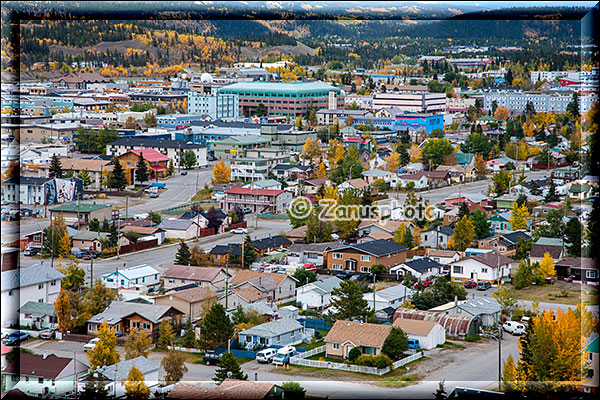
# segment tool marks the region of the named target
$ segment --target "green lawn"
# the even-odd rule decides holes
[[[204,188],[200,190],[192,197],[192,202],[203,200],[211,200],[212,190],[212,188]]]
[[[398,377],[393,377],[380,379],[376,384],[380,386],[391,388],[401,388],[416,384],[422,379],[419,375],[405,375]]]
[[[294,346],[297,348],[303,348],[309,350],[319,347],[325,344],[325,342],[321,340],[322,341],[317,341],[313,343],[302,343],[298,345]]]
[[[445,343],[437,345],[437,347],[444,349],[464,349],[465,347],[464,345],[448,341],[445,342]]]
[[[285,303],[280,303],[282,304],[278,305],[278,308],[289,306],[296,306],[296,300],[291,300],[293,301],[289,301]]]
[[[344,361],[336,358],[326,357],[325,354],[327,353],[323,352],[306,358],[306,359],[313,360],[322,361],[319,359],[323,358],[323,361],[329,362],[342,363]]]

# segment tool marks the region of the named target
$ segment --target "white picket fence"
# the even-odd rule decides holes
[[[167,349],[172,350],[177,350],[186,353],[202,353],[205,351],[204,350],[193,348],[188,348],[180,346],[175,346],[169,345],[168,344]]]
[[[418,352],[412,355],[401,359],[397,361],[392,364],[394,369],[398,368],[411,362],[419,359],[423,357],[423,354],[420,352]]]

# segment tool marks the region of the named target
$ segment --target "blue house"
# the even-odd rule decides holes
[[[258,325],[244,330],[239,333],[239,343],[243,346],[250,349],[259,345],[270,346],[282,346],[298,344],[302,342],[304,338],[303,327],[299,322],[291,318],[285,318]]]

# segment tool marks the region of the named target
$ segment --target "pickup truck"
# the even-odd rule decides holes
[[[214,351],[207,351],[206,353],[205,351],[203,358],[203,362],[207,365],[216,365],[222,356],[223,353],[217,353]]]

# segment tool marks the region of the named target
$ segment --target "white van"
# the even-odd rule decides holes
[[[277,352],[273,357],[272,361],[273,365],[278,366],[284,365],[289,363],[290,359],[295,353],[296,349],[292,346],[286,346],[281,348],[277,351]]]
[[[506,321],[503,325],[503,327],[504,331],[508,332],[515,336],[524,334],[525,332],[525,326],[522,324],[515,321]]]
[[[277,352],[277,350],[272,348],[267,348],[269,349],[264,349],[256,353],[256,360],[260,363],[270,363]]]

